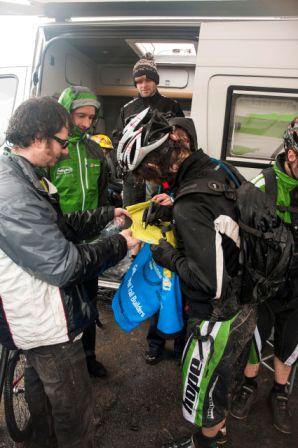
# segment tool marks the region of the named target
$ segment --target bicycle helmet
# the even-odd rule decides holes
[[[122,137],[119,142],[117,150],[117,159],[120,166],[124,172],[135,170],[147,155],[161,146],[169,137],[172,128],[164,116],[157,111],[151,111],[149,107],[136,115],[134,115],[124,129]]]
[[[291,149],[298,153],[298,117],[295,117],[289,124],[283,136],[284,142],[284,146],[286,153],[287,153],[289,149]]]

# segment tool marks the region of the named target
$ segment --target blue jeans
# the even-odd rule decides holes
[[[93,433],[93,404],[92,387],[87,370],[86,363],[81,341],[79,341],[40,347],[26,351],[27,363],[25,373],[26,397],[32,418],[33,428],[32,445],[41,448],[50,448],[54,447],[65,448],[94,448]]]

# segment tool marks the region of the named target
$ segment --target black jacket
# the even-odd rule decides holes
[[[174,203],[173,214],[177,236],[179,255],[175,267],[181,281],[182,292],[185,298],[189,302],[191,315],[197,318],[208,319],[213,309],[212,302],[213,298],[227,303],[227,314],[233,315],[237,307],[236,299],[231,290],[231,278],[235,276],[238,271],[239,241],[239,230],[233,201],[229,200],[223,195],[217,196],[201,193],[195,193],[179,197],[179,192],[185,184],[194,179],[200,178],[207,179],[216,179],[222,183],[228,182],[225,172],[218,168],[203,151],[199,150],[186,159],[181,165],[173,188],[174,196],[178,198]]]
[[[154,96],[144,98],[139,96],[127,103],[121,108],[120,114],[115,128],[112,135],[113,139],[113,145],[117,150],[118,143],[122,135],[123,128],[125,127],[129,118],[139,113],[143,110],[149,107],[153,110],[157,109],[161,113],[169,114],[169,117],[184,117],[184,114],[178,102],[172,99],[166,97],[162,95],[157,91]]]
[[[122,135],[123,129],[127,123],[129,118],[139,113],[143,110],[149,107],[153,110],[157,109],[159,111],[168,115],[168,117],[184,117],[184,114],[178,102],[162,95],[157,91],[154,96],[145,98],[138,96],[131,101],[124,105],[121,109],[116,128],[113,132],[113,144],[116,151],[118,143]],[[123,205],[126,206],[145,201],[146,196],[146,191],[145,182],[135,182],[133,175],[129,174],[124,180],[123,189]]]

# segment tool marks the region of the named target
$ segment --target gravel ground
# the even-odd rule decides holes
[[[111,311],[105,306],[102,310],[101,317],[104,327],[98,330],[97,339],[97,349],[98,359],[104,363],[109,372],[107,379],[101,380],[92,380],[96,397],[95,421],[96,427],[96,447],[101,448],[160,448],[163,443],[177,437],[183,436],[191,431],[191,425],[184,421],[181,413],[180,396],[180,368],[172,357],[172,343],[168,342],[165,358],[162,362],[154,366],[147,366],[144,361],[144,353],[146,349],[146,324],[129,334],[123,333],[114,323]],[[264,369],[262,376],[258,404],[254,407],[254,411],[247,421],[239,422],[231,418],[228,422],[228,429],[231,441],[228,448],[298,448],[298,425],[294,426],[292,435],[288,436],[281,434],[273,428],[269,411],[267,406],[266,399],[271,386],[272,374]],[[3,418],[3,412],[0,412],[0,448],[21,448],[22,444],[14,444],[7,435]],[[291,398],[291,406],[294,414],[293,421],[297,421],[298,409],[298,392],[296,387]]]

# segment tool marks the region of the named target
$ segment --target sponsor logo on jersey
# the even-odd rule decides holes
[[[194,408],[195,401],[200,389],[199,384],[200,373],[202,369],[202,365],[203,365],[201,361],[195,358],[193,358],[190,366],[187,381],[188,381],[187,386],[185,392],[185,397],[183,403],[184,407],[191,415]]]
[[[73,172],[73,168],[71,167],[59,167],[57,170],[57,175],[71,174]]]

